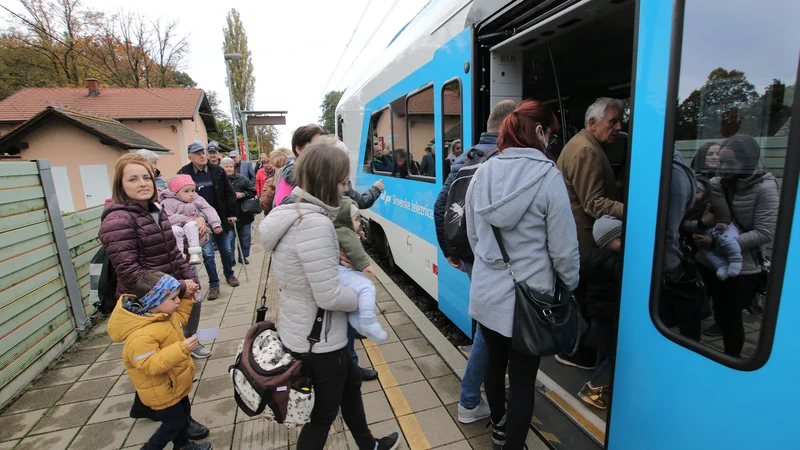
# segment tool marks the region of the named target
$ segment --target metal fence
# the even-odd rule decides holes
[[[0,162],[0,405],[4,404],[26,386],[81,335],[91,324],[89,317],[95,312],[89,300],[89,262],[100,245],[98,235],[102,206],[62,215],[59,207],[49,161],[36,161]]]

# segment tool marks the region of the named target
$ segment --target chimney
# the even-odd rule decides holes
[[[100,87],[99,80],[95,78],[86,78],[86,83],[88,91],[88,96],[93,97],[100,95]]]

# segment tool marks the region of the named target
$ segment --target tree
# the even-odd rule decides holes
[[[177,33],[177,21],[151,20],[139,14],[121,11],[109,14],[86,7],[78,0],[20,0],[23,10],[21,17],[9,15],[0,34],[0,100],[23,87],[82,87],[87,77],[97,78],[105,85],[116,87],[160,87],[183,86],[186,81],[180,71],[188,51],[188,38]]]
[[[188,73],[180,71],[176,71],[173,75],[173,80],[175,84],[179,87],[186,88],[197,88],[197,83],[192,79]],[[214,92],[210,91],[212,93]]]
[[[331,133],[334,133],[335,127],[335,111],[344,91],[333,90],[328,92],[325,96],[321,105],[320,106],[322,112],[318,124]]]
[[[684,101],[679,105],[676,127],[676,140],[722,138],[727,137],[740,131],[742,123],[756,119],[748,109],[759,97],[754,85],[747,80],[743,72],[736,70],[729,71],[722,68],[718,68],[711,71],[702,87],[690,93]]]
[[[212,112],[214,115],[218,132],[208,133],[209,140],[213,140],[231,147],[235,147],[233,138],[234,136],[233,127],[229,117],[221,107],[221,102],[216,92],[211,90],[206,92],[206,96],[209,102]]]
[[[237,10],[232,8],[227,17],[227,25],[223,30],[224,35],[223,52],[228,53],[240,53],[243,59],[229,61],[230,69],[230,78],[227,82],[232,93],[234,108],[252,109],[255,87],[255,79],[253,72],[252,56],[248,48],[246,33]],[[231,113],[239,114],[238,111]]]

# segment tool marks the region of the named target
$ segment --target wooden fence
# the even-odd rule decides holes
[[[90,324],[88,317],[95,311],[89,300],[89,262],[99,246],[98,233],[102,208],[98,207],[62,216],[59,209],[48,161],[19,162],[0,162],[0,405],[5,403],[24,387],[53,360],[74,342]]]

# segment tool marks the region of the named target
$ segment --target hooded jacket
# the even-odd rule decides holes
[[[681,248],[681,230],[683,219],[694,204],[696,199],[697,185],[695,173],[684,161],[675,149],[673,157],[667,216],[667,223],[665,237],[665,259],[663,268],[665,273],[671,273],[679,266],[684,257]]]
[[[156,270],[172,276],[181,282],[180,295],[184,295],[185,287],[184,280],[189,279],[199,283],[197,276],[187,263],[183,254],[178,250],[169,220],[166,214],[152,203],[150,212],[138,204],[121,204],[112,202],[106,206],[102,215],[99,237],[106,249],[117,276],[117,295],[131,293],[137,282],[147,270]]]
[[[339,245],[333,222],[339,211],[307,193],[297,186],[286,199],[297,199],[292,203],[285,202],[276,207],[264,218],[259,226],[262,244],[267,252],[272,252],[272,267],[280,291],[278,325],[279,336],[286,347],[295,352],[303,353],[308,351],[309,345],[307,338],[311,331],[318,308],[326,309],[321,341],[314,346],[313,353],[326,353],[341,349],[347,344],[347,318],[345,313],[355,311],[358,305],[358,299],[355,291],[340,284],[338,271],[339,259]]]
[[[348,197],[343,197],[340,203],[340,211],[334,222],[336,232],[340,246],[350,260],[354,268],[361,270],[370,265],[370,260],[361,242],[359,235],[354,229],[352,216],[350,213],[351,206],[354,202]]]
[[[200,216],[201,214],[205,216],[211,230],[221,227],[221,220],[215,209],[209,205],[203,197],[196,195],[194,202],[190,203],[184,202],[177,197],[177,195],[168,189],[159,192],[159,199],[162,206],[163,212],[168,218],[171,226],[182,226]]]
[[[515,301],[513,281],[504,265],[501,253],[492,230],[492,226],[499,228],[517,280],[526,282],[533,290],[550,294],[554,292],[556,274],[571,291],[578,286],[580,261],[576,227],[570,207],[570,202],[561,173],[556,169],[554,163],[538,150],[526,148],[507,148],[500,154],[481,165],[474,176],[466,197],[466,210],[468,237],[475,256],[470,289],[469,315],[483,325],[507,337],[511,337]]]
[[[124,342],[122,355],[125,368],[142,402],[154,410],[162,410],[176,404],[189,394],[192,389],[195,369],[189,350],[182,344],[185,339],[182,327],[186,324],[193,306],[193,300],[187,299],[182,301],[174,314],[161,313],[138,315],[123,308],[124,301],[130,296],[122,295],[108,321],[108,333],[113,342]]]
[[[480,156],[495,148],[497,139],[499,133],[495,132],[486,132],[481,134],[479,141],[474,147],[456,158],[451,165],[449,174],[446,179],[438,196],[434,206],[434,220],[437,238],[439,245],[446,257],[450,256],[448,253],[448,247],[444,235],[444,219],[447,201],[447,197],[451,186],[456,177],[458,172],[465,164],[468,156],[475,151],[480,152]]]

